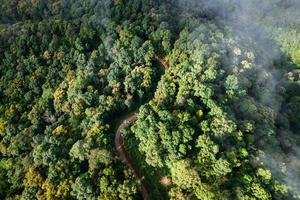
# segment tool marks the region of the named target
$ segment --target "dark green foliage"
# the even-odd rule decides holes
[[[300,122],[300,73],[298,69],[300,64],[299,31],[294,27],[285,32],[281,29],[275,30],[270,47],[281,46],[280,58],[269,63],[263,61],[269,52],[263,52],[253,44],[266,36],[255,38],[235,35],[213,18],[211,11],[204,6],[195,12],[175,1],[141,0],[51,0],[0,0],[0,199],[89,199],[93,200],[112,199],[140,199],[139,189],[141,184],[118,158],[113,140],[116,124],[124,114],[138,110],[138,120],[124,131],[125,146],[135,166],[142,174],[151,199],[291,199],[296,186],[283,183],[292,175],[298,178],[300,162],[295,159],[298,154]],[[273,152],[280,166],[270,167],[267,162],[273,163],[268,152]]]

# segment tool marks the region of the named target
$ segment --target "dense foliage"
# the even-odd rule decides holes
[[[140,182],[120,159],[114,146],[114,132],[118,123],[129,112],[138,112],[138,120],[124,131],[125,146],[137,170],[142,173],[152,199],[262,199],[299,199],[300,163],[299,159],[300,127],[300,33],[296,26],[265,27],[273,34],[242,35],[237,33],[212,14],[212,9],[201,4],[192,4],[202,9],[192,9],[182,1],[136,0],[52,0],[0,0],[0,195],[0,199],[125,199],[140,199]],[[170,66],[164,73],[158,58]],[[257,44],[267,44],[268,52]]]

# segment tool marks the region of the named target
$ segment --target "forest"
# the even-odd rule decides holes
[[[0,0],[0,199],[9,200],[209,200],[300,200],[300,0],[210,0]]]

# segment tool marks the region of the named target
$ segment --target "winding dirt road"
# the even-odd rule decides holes
[[[121,131],[128,126],[136,121],[138,117],[138,115],[137,113],[133,113],[125,118],[119,125],[115,133],[115,145],[120,157],[121,161],[127,165],[129,169],[133,172],[134,176],[141,182],[141,186],[140,191],[142,195],[144,200],[149,200],[149,195],[145,185],[143,181],[143,176],[140,174],[138,172],[133,166],[127,153],[124,146],[124,142]]]
[[[143,180],[143,176],[135,169],[126,151],[124,144],[124,140],[122,134],[122,129],[126,128],[127,127],[133,123],[138,119],[138,113],[132,113],[124,118],[117,127],[115,133],[115,146],[118,152],[120,158],[122,162],[126,164],[128,167],[133,173],[136,178],[141,182],[141,186],[140,191],[144,200],[149,200],[149,194],[146,188],[146,186]],[[165,71],[170,68],[169,67],[169,62],[164,59],[158,56],[156,56],[157,62],[158,60],[161,65],[162,69]]]
[[[159,56],[154,57],[158,60],[163,68],[164,72],[165,71],[169,69],[169,61]]]

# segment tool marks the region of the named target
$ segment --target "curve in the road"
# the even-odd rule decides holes
[[[128,126],[133,123],[137,120],[138,115],[137,113],[133,113],[125,118],[120,124],[117,129],[115,135],[115,145],[118,152],[120,158],[122,162],[126,164],[131,171],[132,171],[134,175],[141,183],[141,187],[140,191],[142,195],[144,200],[148,200],[149,199],[149,195],[145,185],[142,179],[143,179],[142,175],[138,173],[138,172],[133,166],[126,151],[124,146],[124,142],[123,137],[121,131]]]
[[[143,176],[140,174],[138,172],[134,167],[125,149],[123,136],[121,131],[133,123],[138,119],[138,113],[133,113],[125,117],[117,127],[116,131],[115,132],[115,146],[118,152],[120,158],[122,162],[126,164],[131,171],[132,171],[134,175],[141,183],[141,187],[140,191],[144,200],[149,200],[149,194],[147,190],[143,180]],[[156,56],[157,61],[158,60],[162,67],[165,72],[169,67],[169,62],[164,59],[158,56]]]

